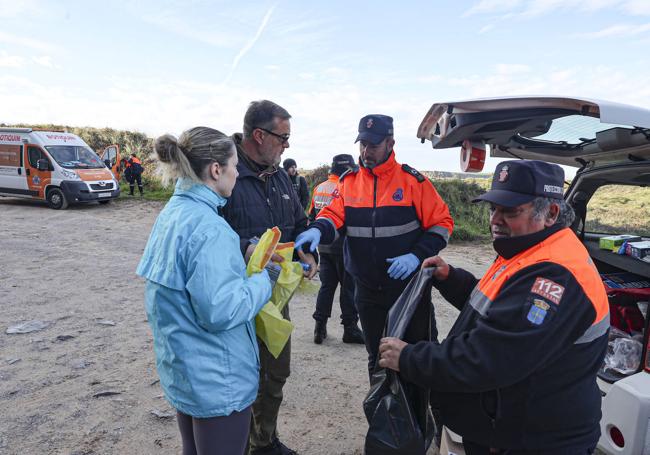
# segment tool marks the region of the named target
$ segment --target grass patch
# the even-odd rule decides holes
[[[465,241],[484,240],[490,238],[489,227],[489,214],[487,204],[476,204],[471,202],[475,197],[485,192],[484,186],[475,181],[455,179],[437,179],[432,181],[441,197],[448,205],[455,224],[454,230],[450,242]]]
[[[144,194],[141,199],[159,201],[167,201],[172,195],[174,191],[174,184],[166,188],[161,185],[160,181],[154,178],[149,178],[145,177],[143,180]],[[121,181],[120,186],[121,191],[120,198],[129,198],[129,184]],[[137,185],[134,191],[136,197],[140,197]]]
[[[587,231],[616,234],[632,234],[650,236],[650,188],[644,187],[621,185],[607,185],[598,189],[588,203],[586,224]]]

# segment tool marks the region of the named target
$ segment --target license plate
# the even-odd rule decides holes
[[[101,198],[106,197],[110,197],[111,195],[111,193],[109,192],[105,192],[103,193],[98,193],[98,197]]]

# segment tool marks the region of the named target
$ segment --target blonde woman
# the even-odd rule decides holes
[[[259,375],[259,357],[254,321],[255,316],[271,296],[272,282],[267,270],[247,278],[245,264],[239,246],[239,238],[219,214],[219,208],[225,205],[237,178],[237,155],[233,141],[215,129],[197,126],[185,132],[177,139],[169,134],[158,138],[155,144],[155,151],[162,168],[164,181],[177,179],[175,192],[156,220],[137,271],[146,280],[145,301],[147,314],[153,335],[157,369],[166,399],[176,409],[184,455],[203,454],[243,454],[247,443],[252,405],[257,394]]]

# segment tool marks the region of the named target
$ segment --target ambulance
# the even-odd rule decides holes
[[[117,150],[106,148],[104,155],[109,154],[104,162],[82,139],[71,133],[56,131],[39,131],[28,128],[12,128],[0,127],[0,196],[17,197],[45,200],[52,209],[64,209],[70,204],[76,203],[97,202],[104,204],[119,196],[120,192],[118,180],[110,169],[111,165],[118,165],[119,159],[112,156]]]

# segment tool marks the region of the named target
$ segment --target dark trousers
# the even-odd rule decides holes
[[[595,450],[595,446],[590,447],[568,448],[563,448],[548,450],[512,450],[504,449],[500,450],[490,449],[489,447],[480,445],[463,439],[463,443],[466,455],[589,455],[593,454]]]
[[[379,342],[382,336],[384,329],[387,315],[389,310],[408,284],[407,280],[397,282],[395,287],[380,290],[367,287],[359,281],[355,279],[355,302],[365,339],[365,343],[368,354],[368,366],[369,376],[374,369],[377,361]]]
[[[409,280],[400,281],[396,280],[395,287],[379,289],[370,288],[355,279],[355,303],[357,308],[365,339],[366,349],[368,353],[368,371],[370,376],[375,368],[378,356],[379,342],[383,335],[388,313],[394,303],[402,293],[408,284]],[[405,339],[407,343],[413,343],[423,339],[421,336],[429,331],[432,341],[437,341],[437,330],[433,306],[429,304],[419,306],[410,323],[407,332],[418,336],[417,340]],[[424,297],[430,303],[430,293]]]
[[[210,418],[196,418],[177,411],[177,418],[182,440],[182,455],[232,455],[243,454],[247,444],[251,415],[251,408],[250,406],[239,412],[234,412],[228,416],[221,416]]]
[[[141,174],[137,174],[133,175],[133,174],[126,178],[129,184],[130,191],[130,195],[134,194],[135,183],[137,182],[138,187],[140,194],[143,194],[143,186],[142,181]]]
[[[354,279],[345,270],[343,262],[343,256],[334,254],[324,253],[320,253],[320,270],[319,274],[321,283],[316,302],[316,309],[312,317],[317,321],[324,322],[330,317],[336,288],[340,284],[340,294],[339,298],[341,311],[341,321],[344,326],[356,325],[359,319],[358,313],[354,301]]]
[[[283,398],[283,387],[290,373],[291,338],[287,343],[277,359],[271,354],[265,344],[258,339],[260,362],[260,377],[258,393],[255,401],[252,407],[253,411],[253,417],[251,421],[250,440],[250,449],[258,449],[270,445],[277,436],[277,422],[279,411]],[[289,319],[289,311],[288,304],[283,308],[282,313],[285,319]]]

